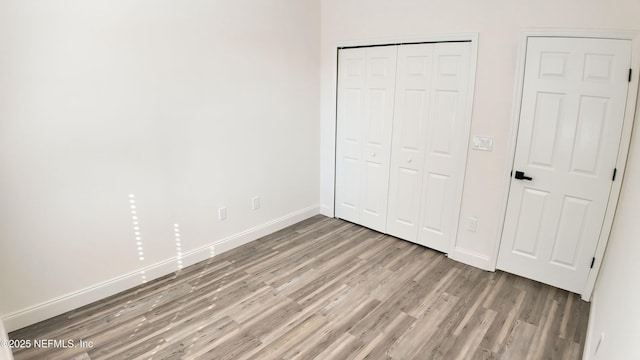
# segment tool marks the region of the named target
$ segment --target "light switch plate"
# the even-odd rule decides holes
[[[473,138],[473,149],[475,150],[488,151],[492,151],[493,145],[493,138],[488,136],[481,136],[475,135]]]

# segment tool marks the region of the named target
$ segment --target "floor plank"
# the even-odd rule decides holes
[[[91,340],[94,347],[14,349],[15,360],[28,359],[378,359],[580,359],[583,351],[589,307],[578,295],[502,272],[487,272],[455,262],[438,252],[340,220],[316,216],[265,237],[135,288],[12,333],[11,339]]]

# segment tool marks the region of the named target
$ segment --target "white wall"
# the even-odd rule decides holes
[[[640,153],[640,138],[637,123],[632,142],[620,199],[601,271],[598,278],[594,292],[589,323],[589,341],[584,353],[585,359],[640,359],[640,354],[640,302],[640,288],[638,284],[638,259],[640,259],[640,224],[637,217],[640,212]],[[604,337],[598,348],[602,333]]]
[[[319,193],[319,3],[315,1],[275,0],[170,1],[166,0],[6,0],[0,6],[0,252],[0,314],[9,330],[47,315],[140,282],[138,271],[168,264],[148,278],[176,268],[177,251],[172,229],[174,223],[180,223],[183,253],[195,250],[239,234],[243,241],[317,212]],[[145,260],[139,260],[127,195],[135,194]],[[217,208],[227,206],[229,219],[221,223],[217,218]],[[260,195],[263,208],[252,212],[250,198]],[[65,304],[34,316],[28,314],[61,301]]]
[[[336,53],[337,46],[346,41],[366,40],[407,39],[432,35],[466,33],[479,33],[479,46],[476,83],[471,130],[472,135],[492,136],[494,140],[493,152],[469,151],[456,250],[472,257],[472,264],[488,269],[494,268],[500,234],[501,209],[504,203],[504,194],[510,168],[507,163],[507,150],[512,119],[511,115],[513,98],[519,35],[520,31],[528,28],[609,29],[638,29],[637,15],[640,11],[640,2],[629,0],[602,1],[598,0],[536,1],[518,0],[477,1],[473,0],[443,1],[389,0],[322,0],[321,119],[321,211],[329,215],[333,214]],[[464,222],[468,217],[476,217],[479,221],[476,233],[465,231]]]

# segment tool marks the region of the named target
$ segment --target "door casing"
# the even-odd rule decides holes
[[[511,181],[510,173],[512,169],[515,157],[519,122],[523,91],[527,41],[529,37],[550,37],[620,39],[632,41],[632,52],[631,65],[633,72],[627,95],[620,145],[616,160],[617,176],[612,186],[602,228],[596,249],[594,265],[590,272],[584,289],[580,294],[583,300],[590,301],[603,258],[610,233],[620,193],[633,127],[640,72],[640,32],[613,31],[559,30],[528,30],[521,32],[520,36],[512,115],[512,124],[509,136],[507,161],[505,166],[503,199],[501,203],[500,236],[495,243],[491,267],[495,270],[507,211],[507,204]]]

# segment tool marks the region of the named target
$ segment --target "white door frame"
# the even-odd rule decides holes
[[[338,42],[335,52],[336,61],[334,71],[336,75],[335,82],[333,88],[333,98],[337,100],[334,104],[336,111],[334,115],[333,142],[334,147],[333,162],[333,204],[332,208],[328,209],[331,217],[335,217],[335,211],[336,203],[335,199],[336,193],[336,166],[337,152],[335,151],[337,143],[337,103],[338,83],[337,79],[338,69],[338,61],[337,61],[339,49],[347,47],[362,47],[424,43],[446,42],[459,41],[467,41],[471,43],[469,60],[470,78],[469,92],[466,100],[469,104],[464,115],[464,119],[467,124],[464,136],[467,140],[466,147],[463,152],[467,156],[458,164],[459,168],[460,180],[458,185],[456,202],[461,205],[464,182],[466,174],[466,163],[468,155],[469,140],[470,136],[475,85],[477,65],[478,43],[479,36],[478,33],[460,33],[458,34],[443,34],[428,36],[404,38],[368,39],[345,41]],[[448,253],[450,257],[453,252],[457,236],[458,226],[455,226],[451,234],[452,238]],[[455,216],[454,222],[459,225],[460,208],[457,208]]]
[[[507,157],[505,167],[505,179],[499,227],[500,233],[495,245],[493,253],[492,266],[495,270],[507,211],[508,198],[511,181],[510,173],[515,159],[516,145],[523,91],[526,53],[527,41],[529,37],[568,37],[632,40],[632,56],[631,61],[632,77],[628,90],[620,145],[616,162],[617,176],[612,186],[602,228],[596,249],[594,267],[590,270],[584,290],[580,294],[585,301],[590,301],[597,277],[600,269],[612,226],[623,180],[634,120],[640,70],[640,33],[625,31],[564,30],[548,29],[550,30],[523,30],[520,35],[514,96],[512,111],[512,122],[509,136]]]

